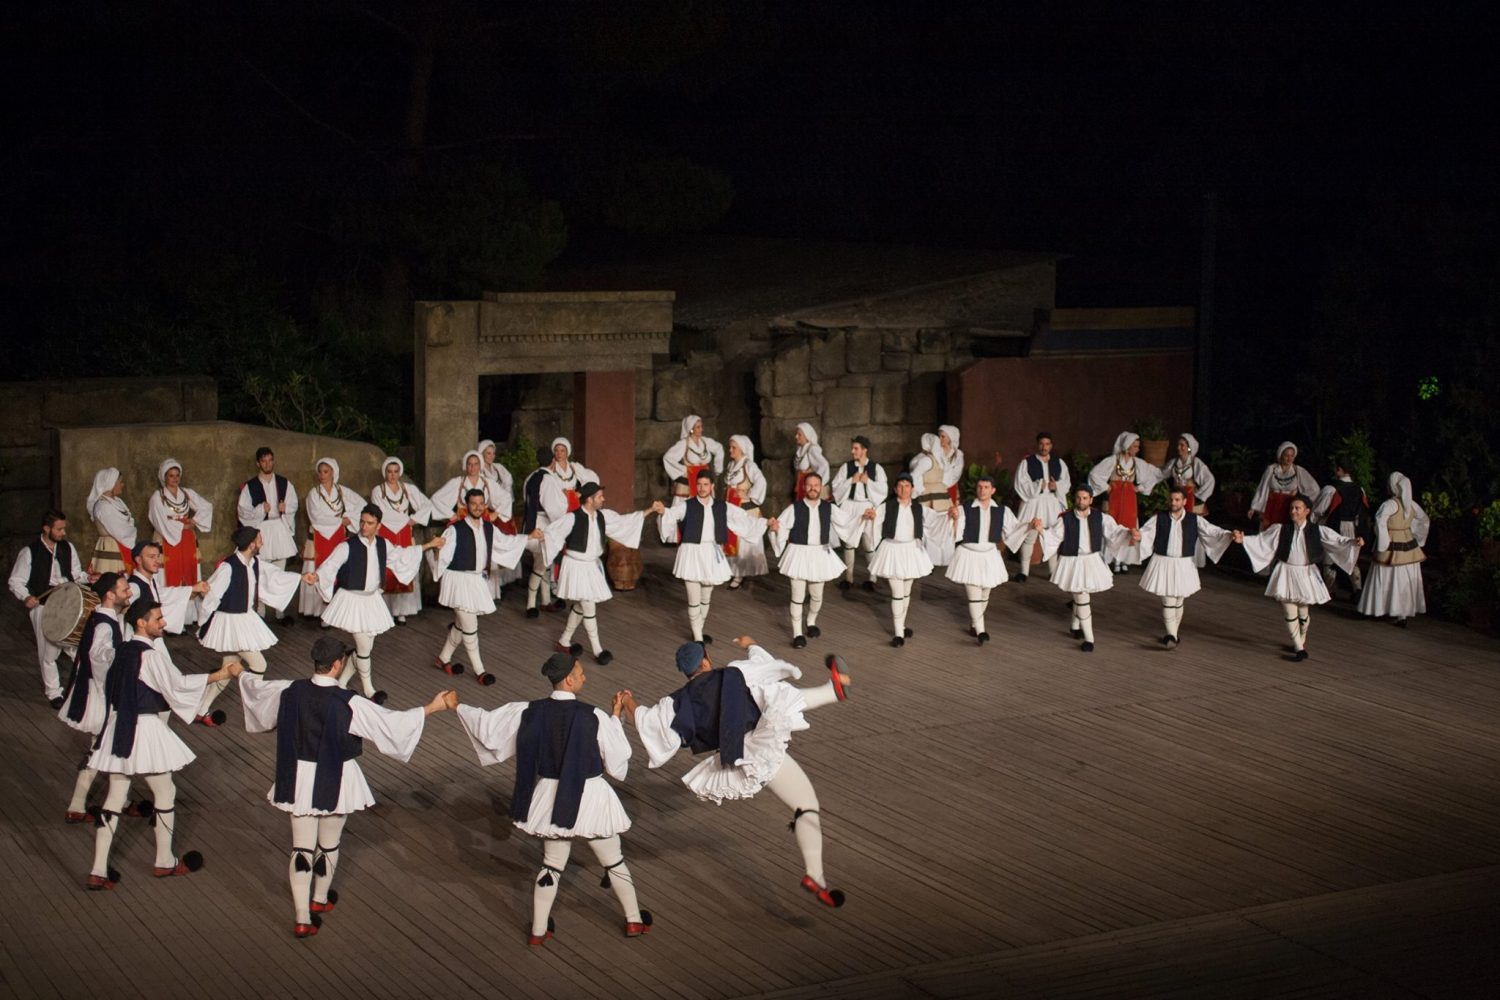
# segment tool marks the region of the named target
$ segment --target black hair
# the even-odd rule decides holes
[[[274,457],[274,450],[267,446],[260,446],[255,453],[255,460],[257,463],[263,458],[269,456]]]

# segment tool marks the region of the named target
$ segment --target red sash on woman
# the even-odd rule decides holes
[[[336,534],[330,539],[326,539],[319,533],[315,531],[311,532],[314,549],[314,559],[315,567],[319,567],[333,551],[349,537],[347,530],[341,526]]]
[[[951,504],[955,506],[960,506],[960,493],[958,485],[954,484],[946,488]]]
[[[565,492],[567,503],[567,512],[571,513],[577,510],[581,507],[581,502],[578,490],[574,489],[567,489]]]
[[[794,500],[799,501],[805,499],[805,479],[811,474],[813,474],[813,470],[797,470],[794,492]]]
[[[379,528],[378,537],[382,537],[392,544],[403,547],[410,547],[413,543],[413,533],[410,521],[399,531],[393,532],[382,522]],[[407,593],[412,592],[415,588],[415,577],[413,583],[405,584],[399,582],[391,569],[387,568],[382,585],[384,592],[388,594]]]
[[[1109,513],[1119,525],[1132,529],[1138,527],[1138,500],[1134,482],[1112,478],[1109,485]]]
[[[134,568],[134,561],[130,549],[122,544],[118,540],[112,539],[118,551],[124,567],[124,573],[127,575],[133,572]]]
[[[199,574],[197,545],[195,531],[184,525],[179,543],[171,545],[162,540],[160,542],[163,554],[163,569],[164,579],[167,586],[191,586],[197,583]]]
[[[724,554],[728,557],[734,557],[738,555],[738,537],[726,528],[726,541],[723,547]],[[733,487],[728,487],[725,493],[726,507],[738,507],[741,501],[737,490]]]
[[[1268,495],[1265,509],[1262,514],[1261,527],[1264,529],[1274,524],[1279,524],[1288,522],[1290,518],[1288,509],[1294,494],[1271,491]]]

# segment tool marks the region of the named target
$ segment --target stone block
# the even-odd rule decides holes
[[[773,460],[787,460],[795,453],[796,447],[794,438],[798,421],[766,417],[761,419],[760,436],[760,446],[756,457],[763,470],[770,464],[775,464]]]
[[[815,378],[833,379],[847,373],[846,342],[844,331],[835,330],[821,337],[815,336],[810,339],[810,377]]]
[[[925,354],[945,354],[949,351],[950,335],[945,331],[922,330],[917,333],[918,351]]]
[[[216,420],[218,416],[218,395],[216,382],[211,378],[183,378],[182,383],[182,420],[190,422]]]
[[[649,419],[652,415],[652,408],[654,393],[654,376],[649,370],[641,370],[636,372],[634,387],[634,416],[636,420]]]
[[[771,398],[767,411],[769,416],[779,419],[791,419],[794,425],[798,420],[815,420],[818,415],[819,396],[811,393],[802,395],[778,395]]]
[[[859,387],[829,389],[822,396],[822,422],[825,426],[848,427],[861,427],[870,423],[871,413],[871,389]]]
[[[905,404],[906,388],[903,382],[879,384],[872,388],[871,408],[870,423],[884,425],[901,423],[905,414]]]
[[[65,389],[60,385],[46,392],[43,402],[41,418],[46,425],[66,427],[114,425],[123,423],[179,421],[182,405],[180,387],[178,381],[148,382],[129,379],[102,379],[98,380],[81,380],[75,388]]]
[[[914,377],[928,373],[948,371],[948,357],[945,351],[941,353],[920,353],[911,355],[910,371]]]
[[[762,358],[755,361],[754,378],[754,386],[756,395],[764,401],[775,394],[775,368],[774,361],[770,358]]]
[[[862,373],[846,375],[837,380],[836,385],[840,387],[848,387],[869,388],[881,382],[885,375],[878,373]]]
[[[886,371],[906,372],[910,370],[912,354],[908,352],[900,352],[886,351],[881,355],[882,368]]]
[[[16,383],[8,383],[0,393],[0,447],[23,447],[40,446],[46,442],[41,419],[41,391]]]
[[[52,505],[51,487],[39,489],[15,489],[8,487],[0,491],[0,525],[4,525],[7,532],[23,533],[30,539],[35,538],[44,511]],[[68,529],[73,529],[76,524],[75,519],[83,515],[70,511]],[[82,507],[82,500],[78,500],[75,506]],[[80,553],[89,552],[79,545]]]
[[[572,410],[564,411],[555,409],[519,410],[513,412],[511,433],[513,440],[519,440],[521,436],[527,437],[539,447],[544,449],[555,437],[562,436],[572,440]]]
[[[636,448],[637,454],[657,463],[659,468],[660,457],[681,438],[681,421],[665,421],[643,420],[636,422]]]
[[[907,469],[909,458],[917,451],[920,435],[905,423],[870,427],[861,432],[871,439],[871,453],[891,475]]]
[[[52,455],[46,447],[21,447],[17,448],[0,448],[0,483],[4,490],[51,490]]]
[[[883,352],[914,352],[917,348],[917,332],[907,330],[886,330],[881,332],[881,344]]]
[[[922,428],[922,433],[935,432],[938,420],[938,410],[937,397],[942,390],[944,381],[941,375],[926,375],[913,378],[906,391],[905,422]],[[913,447],[918,443],[914,439]]]
[[[810,346],[804,342],[785,349],[774,358],[774,395],[790,395],[805,394],[811,391],[809,376]]]
[[[708,421],[719,413],[719,396],[713,389],[713,384],[705,380],[705,373],[684,365],[675,365],[670,367],[657,369],[654,374],[655,389],[653,415],[658,420],[672,420],[679,421],[689,414],[696,414]]]
[[[881,358],[883,339],[881,331],[875,330],[852,330],[847,332],[847,368],[849,372],[875,372],[881,370]]]

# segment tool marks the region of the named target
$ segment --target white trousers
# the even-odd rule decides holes
[[[347,819],[345,814],[322,816],[291,816],[292,849],[289,870],[290,889],[297,923],[311,924],[310,902],[326,903],[339,858],[341,835]]]
[[[162,868],[174,867],[178,862],[173,853],[173,835],[175,824],[175,785],[171,773],[142,775],[151,791],[154,807],[152,822],[155,827],[156,847],[155,866]],[[118,825],[121,812],[127,803],[131,776],[110,772],[108,788],[96,828],[96,840],[92,875],[106,878],[109,873],[109,854]]]
[[[478,616],[470,611],[453,608],[454,622],[450,627],[444,644],[440,653],[440,658],[444,663],[448,663],[461,642],[466,654],[472,671],[477,675],[485,674],[485,670],[479,650],[478,631]]]
[[[45,696],[49,700],[60,697],[63,693],[57,661],[62,649],[48,641],[42,631],[43,605],[39,604],[30,610],[29,615],[36,639],[41,677]]]
[[[1304,649],[1310,625],[1310,606],[1305,604],[1298,604],[1290,602],[1281,602],[1287,629],[1292,640],[1293,650],[1300,651]]]
[[[572,841],[568,839],[548,839],[543,841],[543,867],[537,871],[534,885],[532,934],[539,936],[546,934],[548,921],[560,884],[561,877],[571,853]],[[631,873],[624,861],[620,837],[617,835],[588,841],[597,861],[604,870],[609,886],[614,892],[627,922],[640,923],[641,916]]]

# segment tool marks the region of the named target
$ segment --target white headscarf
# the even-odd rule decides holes
[[[921,437],[920,444],[921,451],[931,456],[935,459],[939,457],[939,453],[941,448],[939,435],[933,433],[924,433]]]
[[[736,471],[742,469],[747,465],[754,463],[754,446],[748,437],[744,435],[732,435],[729,440],[731,444],[737,445],[742,453],[742,457],[738,463],[731,462],[730,469]]]
[[[807,440],[808,445],[817,445],[819,441],[818,433],[810,423],[804,422],[797,424],[797,429],[803,433]]]
[[[549,464],[555,460],[555,449],[560,444],[566,448],[569,463],[571,462],[572,452],[572,446],[570,441],[565,437],[560,436],[553,439],[549,448]]]
[[[386,472],[389,465],[394,464],[398,465],[398,478],[404,474],[404,462],[396,456],[386,456],[380,464],[381,476],[381,481],[384,481]]]
[[[481,463],[479,479],[485,478],[483,467],[483,458],[480,451],[471,449],[462,456],[460,463],[460,479],[466,479],[468,474],[467,471],[467,459],[471,456],[479,458]]]
[[[335,459],[325,456],[317,460],[314,464],[314,471],[316,472],[318,467],[324,464],[329,465],[332,471],[332,484],[335,488],[339,484],[341,472],[339,464]],[[318,487],[321,488],[321,483],[318,483]]]
[[[158,479],[161,486],[165,488],[165,482],[166,474],[173,468],[177,468],[180,472],[182,469],[181,464],[174,458],[167,458],[158,466]]]
[[[1299,451],[1298,447],[1292,442],[1288,441],[1283,441],[1277,448],[1275,454],[1275,463],[1279,464],[1282,453],[1289,448],[1293,450],[1293,463],[1295,464],[1296,458]]]
[[[495,447],[495,442],[490,439],[484,439],[479,441],[474,450],[480,455],[482,464],[484,462],[483,455],[483,451],[489,447]]]
[[[960,437],[960,431],[955,425],[945,425],[939,426],[939,431],[946,434],[955,453],[959,449]]]
[[[1114,454],[1117,456],[1123,456],[1132,443],[1139,440],[1139,435],[1132,432],[1123,432],[1118,435],[1114,444]]]
[[[1179,439],[1186,441],[1189,447],[1189,453],[1188,460],[1190,462],[1197,457],[1199,449],[1199,444],[1195,436],[1189,433],[1183,433],[1179,435]]]
[[[1408,517],[1414,517],[1419,514],[1424,514],[1420,506],[1414,502],[1412,485],[1408,477],[1398,472],[1392,472],[1388,479],[1388,485],[1392,496],[1397,502]]]
[[[683,418],[681,428],[680,439],[685,439],[691,436],[693,427],[702,420],[700,416],[691,414]]]
[[[113,467],[109,467],[96,472],[86,504],[86,510],[91,512],[99,499],[116,484],[120,477],[119,469]]]

